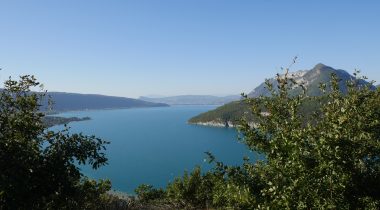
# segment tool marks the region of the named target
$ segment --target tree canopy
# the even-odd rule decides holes
[[[47,130],[43,121],[44,113],[40,111],[41,102],[46,95],[42,92],[32,92],[33,87],[37,89],[40,85],[32,75],[21,76],[18,81],[10,79],[6,81],[0,93],[0,209],[97,209],[105,198],[104,194],[112,187],[109,181],[95,181],[87,179],[80,171],[78,166],[82,164],[89,164],[95,169],[106,164],[107,160],[104,153],[107,142],[94,136],[89,136],[82,134],[71,134],[68,128],[58,131]]]

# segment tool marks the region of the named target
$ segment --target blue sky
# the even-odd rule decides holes
[[[1,0],[0,5],[0,65],[3,69],[0,73],[0,79],[4,81],[9,75],[34,74],[51,91],[61,91],[135,97],[154,94],[163,95],[200,94],[227,95],[250,91],[266,78],[271,77],[280,71],[280,66],[285,66],[297,55],[299,59],[293,70],[309,69],[319,62],[352,72],[356,67],[371,79],[380,81],[380,1],[343,1],[247,0],[169,0],[99,1],[95,0],[81,1],[35,1]]]

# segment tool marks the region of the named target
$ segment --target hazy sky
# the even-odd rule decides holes
[[[380,81],[380,1],[337,1],[246,0],[154,0],[114,1],[110,0],[38,1],[0,0],[0,65],[3,69],[0,73],[0,79],[4,81],[9,75],[34,74],[51,91],[59,91],[101,94],[134,97],[153,94],[164,95],[195,94],[212,94],[216,95],[237,94],[250,91],[266,78],[273,76],[292,60],[293,56],[298,55],[299,59],[293,70],[308,69],[321,62],[336,68],[345,69],[351,72],[357,67],[371,79]]]

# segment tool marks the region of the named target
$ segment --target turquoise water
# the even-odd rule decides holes
[[[214,108],[216,106],[173,106],[171,107],[129,109],[86,111],[71,112],[59,114],[59,116],[69,117],[73,116],[84,117],[88,116],[92,119],[88,121],[74,122],[69,124],[72,132],[82,132],[89,135],[95,135],[111,142],[107,147],[106,153],[109,160],[109,164],[97,170],[93,170],[88,167],[82,167],[83,173],[94,179],[107,178],[112,181],[113,189],[130,193],[140,184],[146,183],[159,187],[163,187],[186,170],[191,171],[197,164],[206,169],[211,166],[203,160],[207,157],[203,152],[210,151],[220,160],[230,164],[242,164],[242,157],[247,155],[252,156],[245,146],[237,141],[237,132],[233,129],[207,127],[187,124],[188,119],[198,114]],[[56,129],[63,126],[57,126],[52,129]]]

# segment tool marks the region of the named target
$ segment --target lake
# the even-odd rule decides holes
[[[246,146],[238,141],[236,130],[229,128],[215,128],[187,124],[188,119],[198,114],[215,108],[215,106],[205,106],[180,106],[148,108],[106,110],[96,110],[60,113],[58,116],[70,117],[74,116],[81,117],[91,117],[90,121],[73,122],[69,124],[72,132],[81,132],[99,137],[111,142],[107,147],[108,165],[104,166],[97,170],[93,170],[89,167],[82,167],[83,174],[95,179],[104,178],[110,179],[115,190],[131,193],[140,184],[150,184],[156,187],[163,187],[176,177],[182,175],[185,170],[191,171],[197,165],[199,165],[206,170],[211,166],[205,161],[205,151],[213,152],[217,159],[229,164],[241,164],[243,156],[257,156],[247,150]],[[63,126],[56,126],[51,129],[59,129]]]

